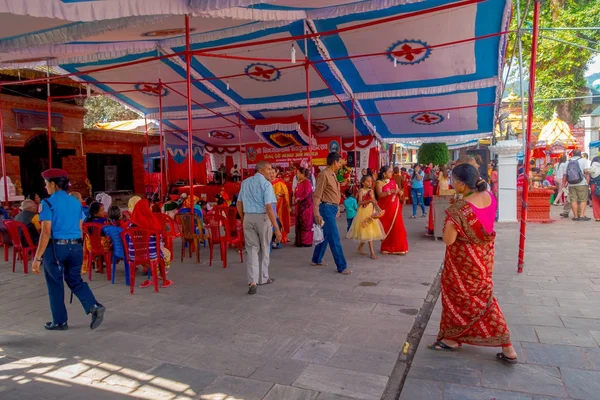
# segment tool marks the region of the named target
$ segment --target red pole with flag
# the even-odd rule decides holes
[[[532,36],[532,50],[530,66],[529,91],[528,100],[528,111],[527,130],[525,138],[525,145],[524,174],[526,178],[529,176],[530,169],[531,151],[530,146],[531,140],[531,136],[534,114],[534,102],[537,58],[538,37],[541,0],[534,0],[534,16]],[[523,273],[526,232],[527,208],[527,204],[529,192],[529,184],[528,179],[524,179],[520,229],[520,234],[518,258],[518,273]]]

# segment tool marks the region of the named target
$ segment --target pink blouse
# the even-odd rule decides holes
[[[492,233],[494,230],[494,225],[496,217],[497,201],[494,195],[489,191],[485,192],[491,197],[491,203],[489,206],[482,208],[477,207],[471,203],[469,203],[475,214],[477,218],[482,224],[484,228],[488,233]]]

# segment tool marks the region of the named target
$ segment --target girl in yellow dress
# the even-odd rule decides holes
[[[364,176],[361,180],[361,188],[358,194],[358,202],[359,208],[346,237],[361,242],[357,251],[363,255],[367,255],[363,249],[366,242],[369,246],[371,259],[377,259],[374,249],[373,240],[381,240],[385,238],[385,232],[381,223],[378,218],[382,215],[383,211],[378,207],[373,190],[373,178],[370,176]]]

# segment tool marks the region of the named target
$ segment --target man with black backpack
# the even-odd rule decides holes
[[[586,171],[590,166],[590,162],[584,158],[581,157],[581,150],[573,150],[573,157],[569,161],[566,168],[566,172],[563,178],[563,186],[568,184],[571,205],[574,215],[573,221],[588,221],[591,219],[585,216],[585,212],[589,196],[588,183],[588,179]]]

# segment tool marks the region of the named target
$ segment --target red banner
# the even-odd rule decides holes
[[[294,164],[299,164],[303,161],[308,162],[310,154],[308,146],[294,146],[283,148],[275,148],[263,143],[252,144],[246,145],[246,153],[248,168],[254,168],[259,161],[266,160],[274,164],[282,166],[288,166]],[[313,145],[312,151],[313,163],[314,166],[322,166],[326,165],[326,159],[328,154],[333,151],[341,152],[341,137],[328,137],[326,138],[316,138],[316,145]]]

